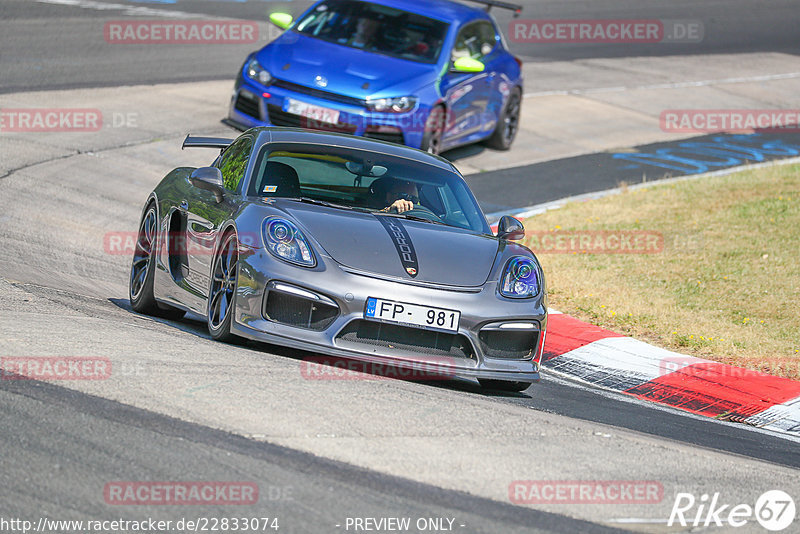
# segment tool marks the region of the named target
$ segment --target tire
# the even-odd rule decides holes
[[[443,106],[437,105],[431,111],[426,121],[423,139],[421,145],[421,149],[431,154],[438,155],[441,153],[441,149],[442,137],[444,129],[445,114],[445,110]]]
[[[215,255],[211,273],[211,277],[207,309],[207,322],[209,333],[214,340],[229,343],[239,343],[242,339],[231,333],[231,325],[233,320],[238,272],[238,239],[235,232],[229,231],[224,234],[220,246]]]
[[[481,387],[488,390],[493,390],[507,392],[520,392],[524,391],[530,387],[532,383],[525,382],[492,380],[479,380]]]
[[[132,308],[135,312],[167,319],[177,320],[184,316],[184,311],[161,304],[156,301],[154,294],[155,258],[154,252],[157,248],[157,235],[158,219],[155,205],[151,203],[148,207],[141,221],[133,256],[129,281],[129,298]]]
[[[503,110],[502,114],[491,137],[487,138],[486,145],[491,148],[504,151],[510,149],[517,134],[519,127],[519,120],[521,108],[521,94],[519,89],[514,89],[510,95]]]

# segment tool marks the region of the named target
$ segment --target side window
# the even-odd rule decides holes
[[[480,39],[480,49],[481,57],[484,57],[490,54],[496,47],[498,40],[497,33],[493,24],[487,21],[478,23]]]
[[[246,170],[252,148],[253,141],[251,137],[246,137],[236,142],[225,150],[220,159],[217,166],[222,173],[225,188],[231,191],[236,191]]]
[[[464,57],[481,60],[493,51],[497,43],[497,35],[494,27],[489,21],[483,21],[470,24],[461,29],[456,39],[452,54],[452,59],[455,60]]]

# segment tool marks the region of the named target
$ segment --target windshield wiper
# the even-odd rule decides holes
[[[413,215],[409,215],[405,213],[401,214],[388,212],[382,212],[381,215],[402,218],[410,220],[435,224],[450,226],[449,224],[440,221],[436,221],[429,219]]]
[[[294,197],[289,199],[301,202],[329,207],[337,209],[342,209],[351,210],[358,209],[351,206],[343,205],[316,199],[308,197]]]
[[[329,207],[336,209],[341,209],[360,212],[369,213],[370,211],[368,209],[356,206],[349,206],[330,202],[312,198],[308,197],[293,197],[288,199],[301,202]]]
[[[405,217],[407,219],[417,221],[432,223],[432,224],[445,225],[450,226],[446,223],[441,221],[437,221],[416,216],[412,215],[401,214],[401,216]]]

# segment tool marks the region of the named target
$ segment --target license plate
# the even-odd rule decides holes
[[[315,121],[333,124],[337,124],[339,120],[340,111],[299,101],[287,97],[286,110],[289,113],[301,116]]]
[[[366,309],[364,314],[365,318],[378,321],[418,326],[426,328],[451,332],[457,332],[461,315],[459,311],[427,306],[405,303],[369,297],[367,301]]]

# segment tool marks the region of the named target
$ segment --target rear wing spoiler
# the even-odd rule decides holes
[[[497,0],[466,0],[473,2],[486,5],[487,7],[486,9],[488,13],[492,7],[497,7],[514,11],[514,18],[518,17],[521,13],[523,6]]]
[[[194,137],[189,134],[185,139],[182,145],[182,150],[186,148],[215,148],[223,150],[229,146],[234,140],[225,138],[199,137]]]

